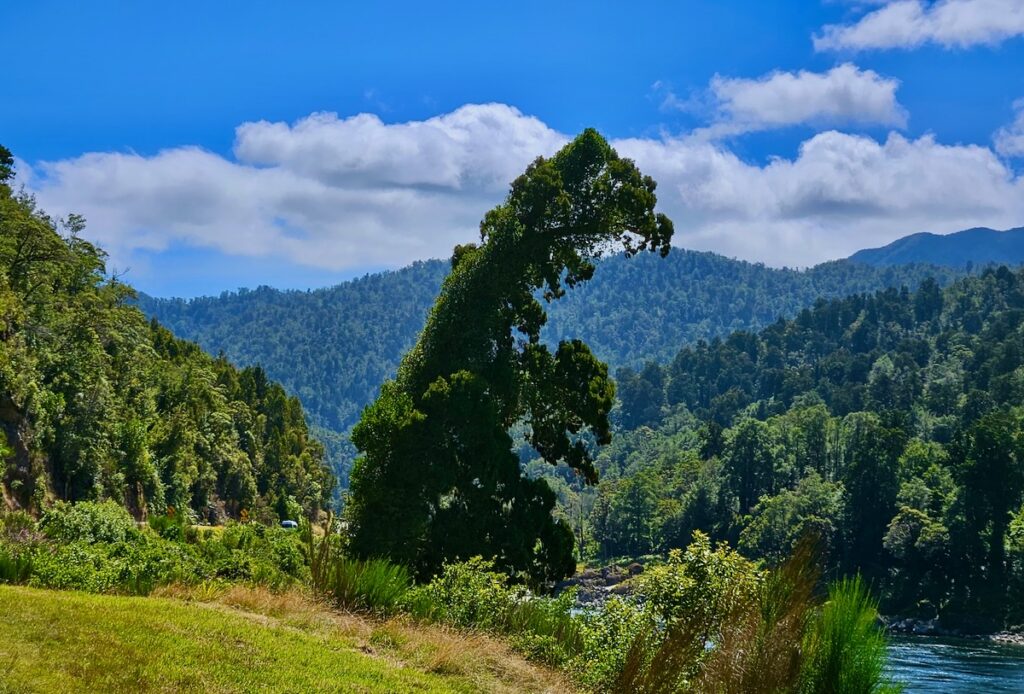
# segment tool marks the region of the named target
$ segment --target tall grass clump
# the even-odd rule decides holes
[[[763,574],[756,590],[734,608],[724,619],[713,647],[703,665],[696,687],[696,691],[774,692],[793,691],[800,678],[802,656],[802,642],[817,606],[815,590],[820,575],[813,542],[805,541],[798,546],[792,556],[781,566]]]
[[[801,676],[800,694],[866,694],[878,692],[899,692],[900,688],[888,681],[884,675],[887,640],[885,634],[877,624],[877,603],[860,577],[840,579],[830,587],[828,599],[805,636],[803,647],[805,652]]]
[[[25,583],[32,574],[32,562],[30,554],[18,552],[16,549],[0,545],[0,583]]]
[[[390,614],[396,611],[403,598],[413,584],[410,572],[404,567],[379,559],[358,560],[338,554],[328,572],[326,587],[327,593],[338,605],[349,609],[364,610],[382,614]]]
[[[310,571],[311,585],[315,593],[325,597],[338,606],[350,610],[371,612],[384,615],[396,612],[412,586],[412,575],[405,567],[380,559],[360,560],[348,557],[341,552],[339,537],[333,532],[334,524],[332,515],[327,522],[325,535],[318,539],[309,523],[304,524],[303,537]]]

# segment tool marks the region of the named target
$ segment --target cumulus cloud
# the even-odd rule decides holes
[[[902,127],[906,121],[906,113],[896,98],[899,80],[884,78],[872,70],[863,70],[847,62],[823,73],[806,71],[792,72],[777,71],[757,79],[714,77],[710,86],[711,95],[717,104],[718,122],[706,130],[707,134],[720,135],[755,131],[801,124],[876,124]]]
[[[567,138],[538,121],[502,104],[468,105],[443,116],[413,123],[385,124],[369,113],[342,119],[333,114],[316,113],[293,124],[258,122],[237,127],[234,161],[193,147],[172,148],[150,157],[118,153],[90,153],[74,159],[39,164],[23,177],[45,208],[61,215],[73,210],[86,216],[91,234],[106,247],[118,265],[130,265],[133,250],[161,250],[176,243],[213,248],[229,254],[254,256],[279,255],[288,261],[331,270],[403,264],[422,258],[447,255],[453,245],[474,238],[482,212],[501,200],[508,183],[536,156],[555,152]]]
[[[451,113],[421,121],[386,125],[376,115],[362,114],[342,119],[333,113],[316,113],[294,124],[261,122],[243,124],[236,131],[235,156],[243,163],[284,167],[291,171],[332,185],[371,187],[385,185],[432,187],[456,190],[502,190],[511,178],[519,174],[524,163],[543,153],[550,153],[562,145],[566,138],[537,120],[505,104],[466,105]]]
[[[1000,129],[994,134],[994,142],[997,151],[1005,157],[1024,157],[1024,99],[1019,99],[1013,103],[1015,118],[1011,124]]]
[[[24,179],[44,208],[57,216],[78,211],[89,219],[88,234],[109,249],[116,266],[132,265],[132,253],[187,244],[238,256],[274,258],[304,266],[340,271],[373,266],[399,266],[417,259],[448,256],[454,244],[476,239],[480,216],[504,196],[508,182],[537,155],[553,153],[568,137],[507,105],[469,105],[439,117],[411,123],[387,124],[369,114],[345,118],[319,113],[294,123],[248,123],[238,127],[233,158],[186,146],[149,156],[99,152],[22,169]],[[1024,183],[992,150],[979,146],[945,145],[928,136],[914,140],[893,133],[883,141],[829,130],[806,140],[795,157],[760,164],[744,161],[720,142],[693,136],[617,140],[612,144],[659,181],[659,205],[676,220],[677,244],[780,265],[807,265],[923,230],[946,232],[977,225],[1008,227],[1024,222]]]
[[[962,48],[980,44],[993,45],[1017,36],[1024,35],[1024,2],[1020,0],[939,0],[929,3],[922,0],[896,0],[870,12],[854,23],[829,25],[813,40],[816,50],[856,50],[902,48],[915,48],[931,42],[949,48]]]
[[[893,132],[882,142],[869,137],[829,131],[806,140],[794,159],[778,158],[762,166],[748,163],[718,144],[687,138],[660,141],[635,139],[616,142],[619,151],[635,158],[644,170],[659,181],[659,201],[676,222],[678,245],[779,265],[801,266],[847,255],[861,248],[882,245],[909,233],[926,230],[942,233],[980,225],[1004,228],[1024,222],[1024,179],[1015,176],[990,149],[978,146],[944,145],[927,136],[913,141]]]

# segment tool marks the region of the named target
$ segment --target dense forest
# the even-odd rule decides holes
[[[264,287],[186,301],[139,296],[139,307],[182,337],[194,340],[212,353],[223,353],[236,364],[261,365],[302,401],[317,436],[324,441],[343,485],[353,452],[344,435],[356,421],[363,407],[375,398],[382,383],[395,372],[402,354],[413,345],[450,266],[447,261],[426,261],[392,272],[374,274],[330,288],[311,291],[280,291]],[[575,337],[588,343],[597,357],[614,368],[670,359],[682,345],[743,329],[756,330],[812,304],[817,300],[901,285],[916,287],[925,277],[934,276],[945,284],[958,274],[952,270],[920,265],[880,268],[845,261],[829,262],[804,271],[770,268],[713,254],[674,249],[667,258],[611,256],[600,261],[594,278],[547,307],[549,318],[541,337],[550,344]]]
[[[309,435],[300,401],[289,395],[258,366],[237,370],[227,359],[208,356],[198,345],[178,339],[133,305],[134,290],[106,273],[104,252],[81,237],[85,222],[78,216],[56,221],[37,208],[32,198],[11,190],[13,157],[0,147],[0,415],[3,506],[38,511],[50,500],[112,499],[128,507],[136,517],[177,511],[203,521],[242,516],[271,520],[277,517],[314,516],[329,500],[334,480],[323,462],[323,447]]]
[[[560,494],[560,510],[574,527],[581,550],[594,557],[639,556],[686,545],[697,528],[730,543],[750,557],[775,563],[787,556],[806,533],[818,537],[830,573],[861,573],[881,588],[887,609],[985,629],[1024,619],[1018,597],[1024,586],[1024,275],[1002,267],[942,288],[929,279],[915,293],[895,288],[819,303],[758,333],[742,332],[684,347],[670,363],[618,371],[621,435],[597,458],[602,484],[583,491],[567,471],[552,473],[536,462],[528,466],[533,474],[548,476]]]

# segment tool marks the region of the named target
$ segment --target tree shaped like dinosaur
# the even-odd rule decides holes
[[[525,424],[527,440],[548,463],[564,462],[593,484],[597,476],[586,439],[605,445],[611,440],[608,414],[614,402],[614,385],[603,365],[580,340],[562,341],[554,353],[538,339],[547,315],[536,294],[550,302],[593,275],[596,257],[619,247],[629,256],[647,250],[667,255],[674,227],[666,216],[655,213],[655,180],[641,174],[631,160],[621,158],[596,131],[588,129],[550,159],[538,158],[513,184],[506,200],[483,217],[480,244],[456,247],[451,270],[415,347],[403,359],[396,378],[383,386],[378,400],[365,410],[351,437],[362,454],[353,467],[347,510],[351,551],[360,556],[383,556],[413,567],[421,577],[434,574],[444,562],[480,555],[495,559],[499,567],[533,583],[554,580],[573,572],[572,536],[567,526],[551,517],[556,497],[544,481],[523,478],[508,430],[517,423]]]

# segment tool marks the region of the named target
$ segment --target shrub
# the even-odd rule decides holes
[[[0,540],[17,545],[36,544],[43,540],[43,536],[39,531],[38,524],[32,516],[24,511],[13,511],[0,516]]]
[[[34,586],[58,589],[80,590],[90,592],[105,592],[114,587],[117,582],[115,578],[120,569],[109,560],[106,550],[102,546],[75,543],[64,545],[55,545],[43,548],[33,556],[33,569],[29,583]]]
[[[555,599],[534,596],[520,586],[511,587],[508,576],[494,570],[493,562],[476,557],[466,562],[445,565],[441,574],[428,584],[411,590],[404,602],[406,609],[420,618],[427,618],[461,627],[478,629],[508,636],[512,645],[529,657],[553,665],[562,665],[583,650],[583,623],[571,614],[575,593],[566,593]]]
[[[696,631],[708,641],[717,635],[722,620],[738,606],[755,594],[761,577],[754,564],[722,543],[713,549],[709,537],[700,531],[694,531],[691,543],[684,552],[677,549],[670,550],[667,563],[652,568],[642,574],[638,582],[639,592],[659,618],[669,623],[682,619],[697,627]]]
[[[155,531],[159,536],[167,540],[179,542],[187,541],[191,527],[184,515],[178,514],[176,515],[153,515],[149,517],[148,522],[149,527]]]
[[[124,508],[111,501],[99,502],[84,501],[73,504],[60,501],[45,511],[39,525],[48,538],[64,543],[82,542],[89,543],[110,543],[123,542],[139,534],[133,519]]]
[[[649,653],[648,647],[657,647],[653,639],[660,634],[652,612],[644,609],[633,600],[613,595],[597,609],[587,612],[580,618],[582,643],[581,653],[570,663],[570,670],[578,681],[597,691],[609,691],[624,671],[631,651],[634,660],[641,658],[646,659]]]
[[[448,623],[455,626],[479,628],[485,630],[495,629],[510,605],[519,599],[520,591],[512,591],[507,586],[507,577],[503,574],[493,570],[493,562],[475,557],[466,562],[446,564],[441,573],[428,584],[417,588],[409,601],[418,616]]]

